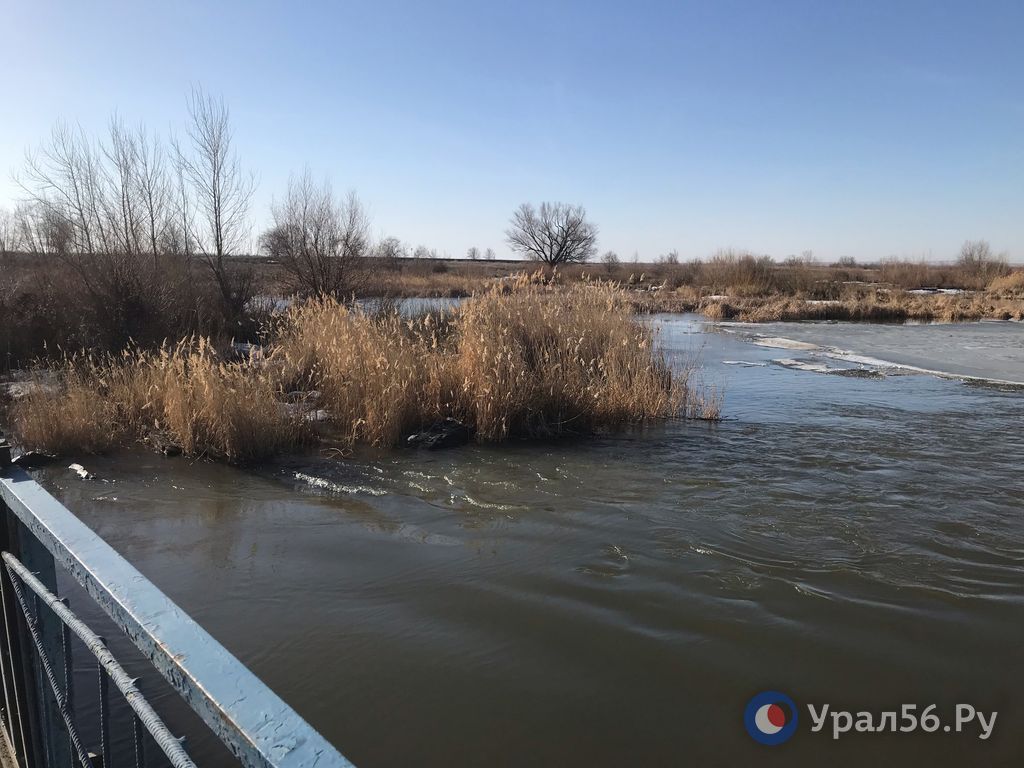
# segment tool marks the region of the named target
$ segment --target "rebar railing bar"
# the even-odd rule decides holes
[[[36,687],[44,737],[42,739],[44,761],[47,768],[54,768],[54,757],[52,753],[50,739],[44,735],[52,732],[50,721],[50,710],[46,695],[46,685],[44,685],[44,677],[50,678],[51,674],[47,670],[49,662],[41,641],[35,642],[40,632],[41,611],[38,596],[33,594],[32,604],[34,611],[34,617],[29,619],[27,606],[22,602],[22,607],[33,634],[33,639],[38,658],[36,669],[37,676]],[[54,677],[46,681],[52,686],[57,685]],[[14,585],[15,591],[20,600],[19,587]]]
[[[145,756],[144,733],[142,724],[137,715],[133,713],[132,718],[134,742],[135,762],[136,768],[143,768],[145,764]]]
[[[6,602],[6,590],[4,586],[5,579],[0,571],[0,606],[2,606],[4,619],[4,630],[7,647],[7,652],[6,656],[11,670],[11,685],[14,696],[19,738],[21,742],[21,759],[26,761],[28,754],[22,718],[21,705],[18,694],[18,686],[16,682],[17,673],[14,666],[14,650],[7,618],[9,615]],[[7,699],[7,686],[5,677],[5,704],[7,708],[8,718],[13,729],[10,705]],[[4,661],[0,659],[0,665]]]
[[[100,750],[103,762],[103,768],[110,768],[113,762],[110,757],[108,680],[106,672],[101,663],[97,659],[97,666],[99,689],[99,717],[100,739]],[[105,638],[99,637],[100,642],[106,647]]]
[[[8,553],[4,553],[5,568],[10,579],[11,584],[26,620],[31,638],[36,650],[39,661],[39,665],[44,671],[57,702],[58,708],[64,720],[69,738],[83,768],[91,768],[91,763],[87,753],[82,746],[71,716],[66,707],[51,666],[43,648],[38,629],[37,618],[32,616],[19,583],[14,578],[14,572],[11,568],[8,558],[24,568],[15,558]],[[26,569],[25,573],[34,578]],[[46,763],[49,764],[49,756]]]
[[[62,644],[64,664],[65,692],[64,691],[65,699],[69,711],[74,712],[73,658],[72,653],[71,632],[69,627],[62,622]],[[69,602],[67,598],[61,598],[61,603],[67,608],[69,608]]]
[[[9,552],[2,552],[2,559],[9,574],[15,574],[31,589],[42,598],[44,602],[72,631],[94,655],[127,702],[175,768],[195,768],[195,764],[187,754],[178,739],[172,734],[135,685],[135,681],[123,668],[106,647],[102,639],[97,635],[55,596]],[[17,582],[12,577],[11,584],[17,586]]]

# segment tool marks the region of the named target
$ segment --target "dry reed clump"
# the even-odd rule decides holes
[[[270,362],[279,368],[281,379],[294,389],[319,392],[320,403],[330,411],[331,420],[346,440],[381,445],[396,445],[406,431],[422,422],[438,404],[441,383],[435,360],[441,322],[436,314],[409,321],[396,312],[376,316],[361,308],[351,308],[329,297],[300,304],[290,310],[279,330]]]
[[[745,322],[790,322],[808,320],[899,323],[909,321],[936,322],[955,322],[988,319],[1024,319],[1024,302],[1020,297],[992,292],[955,294],[927,293],[921,294],[902,291],[860,287],[844,290],[837,299],[823,300],[813,299],[804,295],[704,299],[698,310],[711,320],[737,320]]]
[[[584,283],[561,289],[525,275],[468,300],[458,309],[408,319],[396,311],[375,313],[324,298],[293,306],[281,320],[266,358],[225,363],[207,339],[192,338],[154,352],[134,350],[115,357],[66,359],[58,371],[56,387],[37,386],[29,397],[13,405],[12,421],[17,439],[25,446],[55,452],[102,451],[135,439],[184,452],[236,461],[254,459],[287,450],[312,436],[306,409],[319,408],[344,441],[382,446],[396,445],[410,432],[450,416],[466,424],[479,441],[498,441],[517,436],[550,436],[591,431],[676,416],[716,419],[720,400],[689,384],[690,368],[673,369],[657,348],[655,333],[635,318],[621,290],[607,284]]]
[[[1006,275],[997,277],[991,281],[988,287],[988,291],[992,294],[997,296],[1006,298],[1019,297],[1024,293],[1024,270],[1017,270]]]
[[[80,451],[91,453],[103,452],[117,445],[123,437],[123,432],[113,421],[114,412],[109,400],[96,396],[92,367],[75,365],[75,361],[68,361],[63,369],[54,377],[40,372],[28,393],[12,405],[10,414],[12,431],[19,443],[27,447],[59,454]]]
[[[498,441],[514,436],[547,436],[619,426],[623,424],[683,415],[716,417],[711,406],[687,385],[688,371],[673,371],[658,351],[652,331],[635,320],[620,290],[605,284],[579,284],[559,291],[542,285],[529,275],[469,299],[457,309],[410,319],[394,315],[376,318],[328,299],[308,303],[292,310],[281,327],[271,362],[279,366],[286,380],[316,391],[343,438],[382,446],[398,444],[404,434],[448,416],[467,423],[478,441]]]
[[[12,406],[12,428],[18,442],[24,446],[55,453],[101,452],[133,440],[149,440],[164,448],[233,461],[256,459],[298,445],[309,435],[308,425],[302,414],[281,404],[278,379],[253,361],[223,362],[206,338],[192,338],[152,353],[136,350],[102,358],[68,357],[57,371],[57,386],[37,385],[30,395]]]
[[[541,435],[619,426],[625,423],[673,416],[686,411],[688,389],[685,372],[674,374],[656,348],[652,331],[635,320],[618,290],[600,284],[576,286],[558,294],[533,286],[504,297],[492,291],[474,299],[461,308],[457,320],[457,345],[453,360],[457,389],[452,406],[469,419],[481,440],[499,440],[516,434]]]

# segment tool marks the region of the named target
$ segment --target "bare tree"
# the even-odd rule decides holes
[[[393,271],[399,271],[403,268],[405,260],[408,256],[407,249],[397,237],[388,237],[381,240],[374,249],[374,255],[378,263],[386,269]],[[417,246],[413,256],[417,260],[431,258],[432,253],[423,246]]]
[[[297,291],[309,295],[328,295],[340,297],[354,290],[366,272],[363,259],[370,251],[369,220],[356,195],[352,192],[343,200],[337,200],[328,182],[315,184],[308,169],[299,177],[290,179],[286,196],[283,202],[272,207],[273,225],[261,238],[263,248],[270,257],[278,260],[291,277]]]
[[[136,134],[137,144],[137,161],[136,184],[142,207],[143,224],[146,231],[149,249],[154,258],[154,264],[158,254],[165,250],[164,244],[168,242],[168,230],[174,226],[176,217],[172,207],[173,192],[167,171],[164,150],[158,138],[151,142],[145,130],[141,127]]]
[[[0,209],[0,258],[5,258],[10,255],[19,251],[21,243],[20,229],[16,215],[5,209]]]
[[[109,125],[109,143],[100,148],[107,160],[103,173],[106,189],[101,190],[100,200],[103,214],[116,245],[107,249],[129,255],[137,255],[141,250],[140,244],[141,226],[137,185],[138,146],[133,135],[124,125],[118,116],[114,114]]]
[[[585,210],[580,206],[544,202],[537,210],[530,204],[523,204],[513,215],[506,233],[507,242],[513,250],[551,267],[566,263],[579,263],[587,261],[596,251],[597,228],[586,220]]]
[[[34,255],[40,255],[48,252],[47,246],[43,236],[43,229],[41,222],[43,217],[42,206],[28,201],[17,205],[13,214],[14,225],[16,234],[15,239],[22,250]]]
[[[232,145],[233,138],[227,105],[222,101],[196,88],[188,98],[190,152],[176,142],[175,153],[182,180],[188,188],[181,221],[187,227],[185,239],[196,243],[202,260],[210,270],[218,287],[226,311],[233,317],[241,316],[247,301],[251,275],[238,267],[233,268],[227,260],[243,248],[249,235],[248,213],[255,186],[255,176],[244,172]],[[191,206],[195,219],[188,211]]]
[[[52,131],[50,141],[39,150],[27,153],[24,172],[15,176],[15,180],[39,209],[45,209],[47,220],[63,219],[71,229],[67,251],[79,254],[92,254],[109,249],[111,242],[107,231],[102,200],[102,154],[96,150],[80,128],[74,130],[65,123],[57,123]]]
[[[491,248],[486,248],[484,259],[490,261],[494,261],[496,257],[495,251]]]
[[[609,274],[614,273],[621,263],[620,259],[616,252],[612,250],[608,250],[602,255],[601,260],[602,263]]]
[[[481,258],[479,247],[473,246],[468,249],[466,254],[468,259],[475,261]]]

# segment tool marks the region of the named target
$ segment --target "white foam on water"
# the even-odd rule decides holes
[[[385,490],[373,488],[361,485],[347,485],[333,482],[324,478],[314,476],[299,472],[294,473],[294,479],[305,483],[313,487],[329,491],[335,493],[348,495],[357,494],[364,494],[376,496],[382,496],[386,494]]]
[[[523,508],[519,505],[510,505],[480,501],[473,498],[467,494],[463,494],[463,500],[476,507],[487,509],[492,509],[502,511],[509,511]]]

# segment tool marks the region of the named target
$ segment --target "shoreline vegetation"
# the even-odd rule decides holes
[[[503,242],[523,260],[498,261],[492,248],[470,247],[462,260],[389,237],[374,238],[368,213],[355,193],[340,196],[308,170],[293,176],[271,207],[268,227],[254,238],[250,211],[257,180],[236,154],[225,102],[197,89],[188,96],[186,120],[166,138],[113,117],[103,137],[59,123],[14,177],[24,197],[13,211],[0,210],[0,377],[31,369],[27,395],[10,404],[6,418],[22,446],[56,452],[101,451],[141,440],[168,451],[242,461],[329,439],[348,447],[399,445],[409,434],[451,420],[476,441],[592,432],[677,417],[717,419],[720,398],[697,384],[692,361],[675,370],[660,353],[654,333],[637,316],[660,312],[697,312],[716,321],[843,320],[888,322],[1024,319],[1024,274],[982,240],[966,242],[952,265],[894,260],[862,265],[849,258],[824,266],[809,252],[777,262],[770,257],[729,250],[686,263],[672,250],[649,264],[627,263],[611,250],[598,257],[598,230],[582,206],[557,202],[525,203],[512,212]],[[400,298],[466,298],[455,308],[411,318],[401,315]],[[238,360],[239,342],[257,351]]]
[[[791,321],[916,322],[952,322],[986,320],[1024,320],[1024,269],[998,261],[980,266],[900,261],[861,265],[855,263],[824,265],[806,257],[783,262],[725,250],[704,261],[683,262],[571,264],[549,269],[520,261],[445,259],[428,256],[393,259],[365,256],[358,265],[359,278],[339,299],[389,303],[408,298],[464,298],[509,285],[524,275],[562,291],[590,281],[618,285],[627,304],[638,314],[694,312],[714,321],[765,322]],[[227,269],[242,274],[246,298],[237,314],[222,311],[216,288],[200,262],[186,256],[162,254],[146,263],[110,263],[106,257],[78,257],[75,267],[53,254],[0,253],[0,375],[45,361],[61,361],[69,351],[87,349],[97,353],[114,353],[133,345],[153,349],[172,339],[203,335],[224,344],[232,340],[258,343],[280,300],[315,295],[301,292],[279,262],[265,257],[232,257]],[[79,268],[91,276],[83,282]]]
[[[326,297],[296,304],[275,320],[266,345],[237,360],[228,360],[208,337],[191,337],[156,350],[132,349],[119,354],[71,356],[35,374],[25,395],[11,404],[9,416],[14,438],[24,447],[54,454],[108,451],[140,441],[162,451],[234,461],[256,460],[328,439],[333,445],[391,447],[403,444],[410,434],[448,419],[460,424],[477,442],[590,434],[629,425],[679,418],[717,419],[719,403],[715,392],[696,383],[692,364],[674,368],[659,351],[655,332],[636,318],[620,289],[607,284],[579,284],[560,291],[523,276],[512,283],[477,295],[451,310],[406,317],[392,309],[374,312]]]

